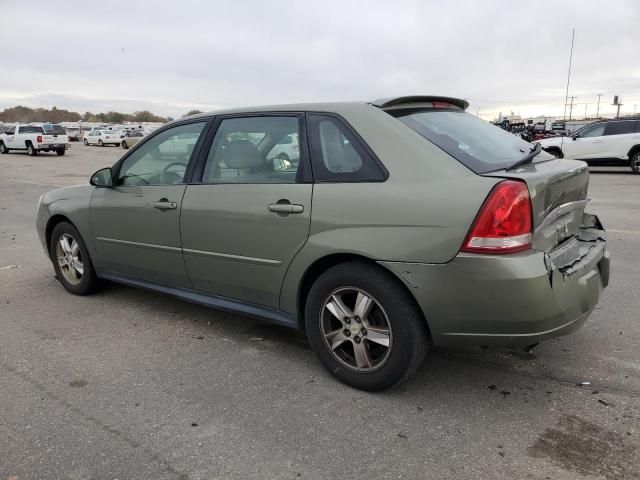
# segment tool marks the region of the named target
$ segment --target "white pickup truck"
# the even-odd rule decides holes
[[[0,136],[0,153],[7,153],[11,150],[26,150],[29,155],[34,156],[41,152],[47,152],[54,151],[60,156],[65,154],[67,148],[69,148],[69,139],[65,129],[57,125],[46,124],[42,126],[32,125],[16,125],[3,132]]]

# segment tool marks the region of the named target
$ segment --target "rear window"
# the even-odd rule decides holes
[[[58,125],[45,125],[41,128],[43,128],[45,133],[47,134],[54,135],[62,135],[66,134],[66,131],[62,126]]]
[[[427,109],[408,109],[388,110],[387,112],[440,148],[476,173],[484,173],[506,168],[512,165],[531,151],[532,145],[517,136],[463,111],[458,109],[453,109],[425,108]],[[554,158],[542,151],[535,159],[549,159]]]

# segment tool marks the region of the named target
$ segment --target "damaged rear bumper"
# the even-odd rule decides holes
[[[438,345],[530,345],[545,339],[570,333],[581,326],[595,307],[602,291],[609,283],[609,254],[606,248],[606,235],[596,216],[586,214],[579,233],[548,254],[537,250],[518,254],[499,256],[460,254],[447,264],[427,264],[392,262],[379,262],[403,280],[418,302],[428,322],[434,343]]]

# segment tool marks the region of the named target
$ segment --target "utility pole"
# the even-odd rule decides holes
[[[584,118],[586,121],[587,117],[587,110],[588,104],[585,103],[585,109]]]
[[[566,120],[566,110],[568,97],[568,93],[570,81],[571,68],[572,64],[572,59],[574,43],[575,32],[575,28],[573,28],[572,33],[570,53],[568,72],[566,88],[565,101],[565,106],[563,116],[563,121]]]
[[[637,104],[634,104],[634,111],[633,115],[635,116],[636,114]]]
[[[602,95],[603,94],[598,94],[597,110],[596,114],[596,118],[599,118],[599,111],[600,99]]]
[[[572,96],[568,98],[572,99],[571,100],[570,105],[569,115],[569,119],[567,120],[571,121],[572,117],[572,112],[574,100],[575,98],[579,98],[578,97]],[[566,110],[566,105],[565,108]]]
[[[477,109],[476,116],[479,117],[479,108],[481,107],[477,107]]]

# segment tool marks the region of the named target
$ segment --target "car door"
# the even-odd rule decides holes
[[[612,121],[607,123],[604,132],[604,148],[606,158],[619,158],[626,159],[630,150],[638,141],[640,134],[636,133],[637,120],[621,120],[619,121]]]
[[[305,142],[303,116],[295,114],[262,114],[260,115],[219,118],[214,127],[216,131],[208,151],[204,152],[194,179],[200,181],[187,186],[182,205],[181,228],[184,256],[187,270],[195,289],[208,293],[269,307],[278,308],[280,290],[287,267],[308,238],[310,224],[312,185],[306,144],[300,146],[302,160],[294,164],[272,154],[280,149],[280,142],[288,142],[287,136],[294,133]]]
[[[6,144],[7,149],[16,148],[15,137],[16,127],[12,127],[6,131],[6,136],[5,138]]]
[[[567,158],[578,159],[589,159],[602,158],[605,152],[604,137],[605,123],[599,123],[585,127],[572,137],[565,139],[563,147],[564,156]]]
[[[96,188],[92,196],[90,207],[90,221],[97,252],[96,266],[105,271],[123,274],[154,282],[183,287],[190,287],[182,255],[179,224],[181,203],[186,186],[184,179],[190,161],[197,151],[207,122],[200,120],[177,125],[160,131],[126,156],[114,169],[114,188]]]

